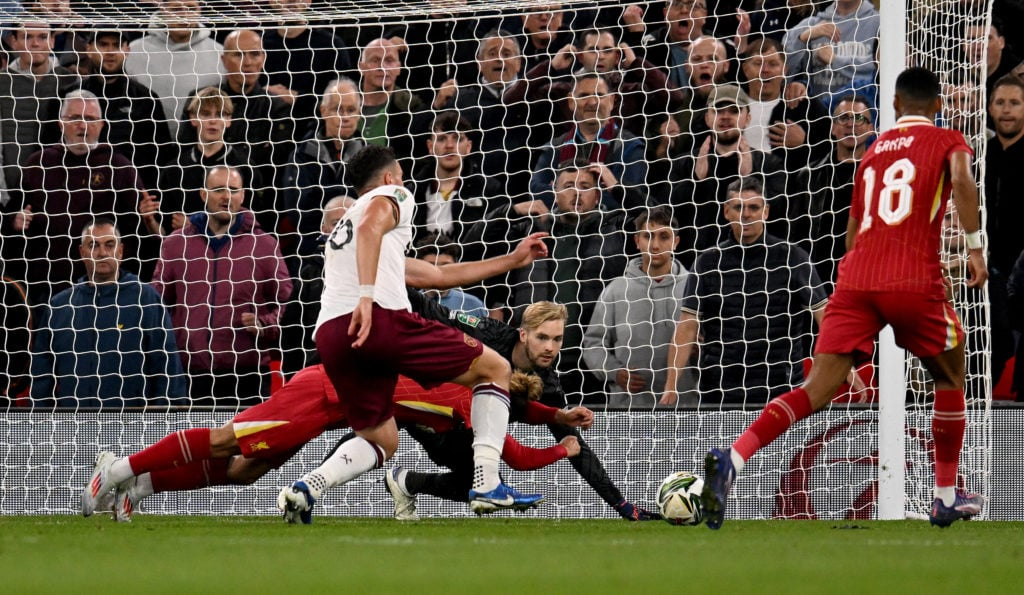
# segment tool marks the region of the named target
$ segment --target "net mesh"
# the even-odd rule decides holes
[[[518,323],[523,307],[538,299],[553,299],[571,308],[559,370],[569,401],[601,409],[598,427],[585,434],[627,499],[649,502],[662,478],[675,469],[699,472],[703,451],[732,441],[766,401],[802,379],[813,340],[813,310],[829,294],[842,247],[854,169],[836,151],[858,152],[874,134],[880,93],[874,87],[877,16],[854,17],[858,36],[833,45],[799,39],[803,14],[761,13],[749,2],[562,3],[530,2],[71,2],[69,13],[5,12],[9,69],[0,77],[3,165],[6,395],[1,512],[72,512],[98,447],[127,455],[183,427],[214,425],[270,394],[280,381],[316,359],[311,333],[319,307],[322,212],[331,198],[355,195],[343,165],[363,142],[395,147],[419,205],[417,238],[427,253],[455,245],[462,261],[504,254],[530,231],[550,231],[552,258],[444,297],[450,305]],[[877,449],[875,366],[863,366],[864,391],[843,390],[837,402],[752,459],[736,489],[736,513],[743,517],[860,518],[873,515]],[[943,122],[968,136],[982,180],[985,147],[984,70],[965,56],[965,25],[992,12],[964,13],[961,1],[908,1],[908,63],[933,67],[945,83]],[[963,239],[951,215],[945,247],[957,308],[968,331],[968,425],[962,468],[966,487],[988,490],[991,444],[988,314],[984,297],[963,286]],[[731,234],[720,202],[730,181],[757,177],[770,201],[767,231],[782,242],[742,276],[717,274],[737,264],[713,247]],[[316,464],[331,443],[329,437],[312,443],[294,462],[251,486],[153,498],[149,511],[267,513],[279,488]],[[82,227],[96,214],[115,218],[123,238],[123,267],[151,285],[109,296],[69,289],[87,270],[80,244]],[[208,166],[237,166],[245,189],[244,241],[209,242],[191,253],[178,228],[206,226],[203,185]],[[925,514],[931,499],[929,386],[919,364],[908,365],[908,512]],[[661,204],[678,220],[677,266],[656,283],[644,279],[634,221]],[[524,491],[559,489],[549,513],[560,517],[614,515],[567,464],[510,481]],[[702,313],[699,344],[677,380],[675,405],[655,407],[664,394],[670,345],[688,273],[702,275],[689,305]],[[388,514],[386,494],[372,473],[337,492],[324,508],[340,514]],[[740,85],[753,102],[738,153],[717,153],[737,124],[726,109],[709,118],[703,105],[726,84]],[[78,88],[99,96],[103,129],[92,139],[94,114],[67,109]],[[410,468],[434,467],[405,437],[397,460]],[[607,165],[565,181],[556,164],[580,160]],[[77,144],[114,147],[97,165],[71,149]],[[515,429],[530,446],[553,443],[544,431]],[[737,4],[748,10],[753,34],[738,38]],[[808,97],[778,116],[788,92]],[[711,34],[685,51],[675,41]],[[41,23],[52,23],[54,36],[35,39]],[[823,67],[828,50],[846,66]],[[623,387],[631,378],[644,387],[631,396]],[[578,74],[588,69],[604,72],[601,82]],[[444,174],[453,154],[462,171]],[[36,353],[29,364],[28,330]]]

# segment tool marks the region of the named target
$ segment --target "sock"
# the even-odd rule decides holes
[[[473,446],[475,467],[473,481],[473,489],[479,492],[487,492],[496,488],[500,482],[498,474],[500,458],[508,426],[509,406],[509,396],[506,390],[492,383],[484,383],[473,387],[471,422],[474,434]]]
[[[936,390],[932,422],[932,434],[934,447],[936,497],[942,497],[944,505],[951,506],[954,502],[958,463],[966,425],[964,392],[961,388],[952,390]],[[938,489],[950,488],[942,492],[947,496],[938,496]]]
[[[176,467],[157,470],[150,473],[150,479],[153,493],[187,490],[219,485],[229,485],[227,475],[230,459],[205,459]]]
[[[408,471],[405,480],[405,485],[410,495],[425,494],[452,501],[463,502],[467,500],[469,485],[471,479],[468,474],[462,474],[457,472],[437,473],[424,473]]]
[[[171,433],[153,445],[127,458],[128,465],[112,465],[111,470],[111,478],[118,483],[136,475],[163,469],[169,469],[189,464],[196,461],[209,460],[211,451],[210,438],[211,429],[207,428],[196,428]]]
[[[951,487],[936,487],[934,490],[934,497],[941,499],[945,506],[950,507],[955,504],[956,493],[954,487],[950,486]]]
[[[379,446],[361,437],[357,436],[343,444],[315,470],[303,476],[300,480],[306,483],[310,490],[311,495],[316,499],[320,498],[322,493],[328,488],[346,483],[368,471],[382,465],[385,459],[384,452]]]
[[[139,501],[140,500],[154,494],[155,492],[152,481],[151,474],[149,473],[144,473],[136,478],[136,483],[132,490]]]
[[[805,390],[801,387],[786,393],[770,401],[759,416],[732,445],[732,451],[745,462],[760,448],[772,442],[796,422],[809,416],[813,411],[809,398]]]

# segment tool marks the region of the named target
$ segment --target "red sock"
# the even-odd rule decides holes
[[[196,428],[171,433],[153,445],[129,457],[129,463],[135,475],[140,475],[147,472],[177,467],[193,462],[210,458],[211,450],[210,438],[211,430],[207,428]]]
[[[773,441],[795,423],[813,413],[809,397],[803,388],[797,388],[770,401],[759,416],[743,433],[733,444],[732,448],[746,461],[759,449]]]
[[[956,483],[958,462],[966,426],[965,409],[965,400],[963,390],[936,390],[932,423],[932,433],[934,444],[935,474],[935,487],[954,487]]]
[[[188,490],[220,485],[229,485],[227,471],[230,459],[204,459],[176,467],[153,471],[150,475],[154,493]]]

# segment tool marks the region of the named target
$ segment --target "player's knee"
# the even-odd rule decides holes
[[[231,455],[240,453],[238,442],[233,429],[233,424],[230,422],[219,428],[212,429],[210,433],[211,458],[224,458]]]
[[[511,365],[507,360],[496,352],[488,348],[483,353],[476,363],[481,382],[496,382],[506,387],[511,376]]]

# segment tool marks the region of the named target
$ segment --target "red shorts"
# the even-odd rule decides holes
[[[248,458],[264,458],[289,457],[307,443],[327,430],[347,426],[344,413],[339,406],[335,392],[321,366],[312,366],[301,370],[268,400],[241,412],[233,419],[234,432],[244,456]]]
[[[832,296],[827,304],[820,332],[815,344],[815,353],[852,354],[858,362],[872,355],[876,336],[887,323],[893,327],[896,344],[920,358],[934,357],[963,343],[965,335],[955,311],[946,299],[920,293],[852,291],[839,289]]]
[[[416,314],[402,310],[387,310],[374,305],[372,311],[372,327],[367,341],[358,350],[351,347],[353,338],[348,335],[351,313],[323,323],[315,335],[318,352],[353,429],[358,430],[375,426],[394,416],[393,398],[398,374],[406,375],[428,389],[462,375],[483,352],[482,344],[464,333],[435,321],[429,321]]]

